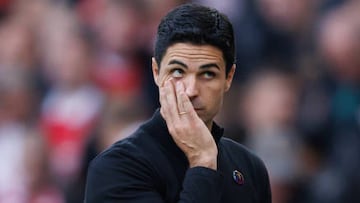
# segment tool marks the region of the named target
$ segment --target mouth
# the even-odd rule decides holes
[[[204,106],[199,102],[192,102],[193,107],[196,112],[200,112],[205,110]]]
[[[195,108],[193,109],[197,112],[203,111],[205,109],[201,108]]]

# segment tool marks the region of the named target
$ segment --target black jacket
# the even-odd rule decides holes
[[[186,203],[271,203],[271,196],[268,175],[263,162],[241,145],[229,139],[222,137],[223,130],[214,123],[212,133],[218,147],[218,171],[203,167],[189,168],[187,159],[184,154],[177,146],[168,132],[166,124],[158,110],[152,119],[143,124],[133,135],[116,143],[96,157],[92,162],[88,170],[85,199],[85,203],[111,203],[115,202],[138,203],[173,203],[177,202]]]

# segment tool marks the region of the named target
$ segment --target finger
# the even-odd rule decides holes
[[[169,75],[165,77],[164,78],[161,82],[160,85],[160,87],[163,87],[164,86],[166,81],[172,80],[171,76]]]
[[[170,122],[174,122],[179,119],[177,107],[177,102],[175,90],[172,79],[165,81],[164,88],[164,95],[165,109],[167,113],[167,116]]]
[[[160,87],[159,88],[159,97],[160,107],[161,105],[160,111],[165,120],[166,120],[167,114],[168,116],[167,107],[166,96],[164,95],[166,95],[165,91],[166,91],[164,87],[162,86]]]
[[[176,84],[176,90],[177,106],[179,114],[179,115],[183,115],[183,114],[187,113],[187,112],[184,107],[184,105],[180,97],[182,96],[179,96],[185,94],[185,92],[183,83],[181,81],[177,81]]]
[[[163,80],[161,83],[160,87],[159,85],[159,99],[161,107],[167,108],[166,107],[166,100],[167,90],[165,86],[165,82],[168,80]]]
[[[165,92],[164,87],[159,87],[159,100],[161,108],[161,111],[164,111],[166,105],[165,100],[165,95],[164,90]]]
[[[179,112],[186,112],[186,114],[191,115],[197,114],[196,113],[190,100],[188,96],[186,95],[185,90],[184,84],[182,82],[178,82],[177,85],[177,89],[178,93],[177,97],[178,101],[178,108],[181,108],[181,111]]]
[[[161,112],[165,120],[168,120],[169,118],[169,113],[170,115],[169,108],[170,110],[168,99],[169,89],[166,85],[165,87],[165,81],[163,85],[159,87],[159,96],[161,108]]]

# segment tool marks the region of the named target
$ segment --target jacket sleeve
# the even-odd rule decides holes
[[[160,191],[158,185],[161,179],[155,175],[150,165],[132,154],[119,153],[115,154],[108,153],[101,155],[93,160],[88,170],[86,187],[85,192],[85,203],[112,203],[116,202],[137,203],[161,203],[165,202],[164,198]],[[197,203],[201,202],[216,203],[220,202],[223,177],[219,172],[203,167],[195,167],[187,170],[183,183],[183,188],[179,195],[180,197],[179,203]]]
[[[222,193],[223,183],[223,176],[217,171],[208,168],[202,167],[195,167],[187,170],[183,183],[183,189],[180,194],[180,201],[178,201],[182,203],[195,202],[199,202],[220,203]]]

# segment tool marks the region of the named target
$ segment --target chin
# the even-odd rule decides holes
[[[207,125],[211,123],[212,123],[213,119],[208,117],[209,116],[202,116],[198,114],[201,120]]]
[[[213,112],[209,112],[204,109],[200,109],[196,110],[195,108],[195,110],[197,114],[200,118],[202,120],[206,123],[207,123],[211,122],[214,118],[216,114],[214,115],[213,116]]]
[[[207,120],[205,115],[200,112],[196,111],[196,112],[200,119],[204,121],[205,122]]]

